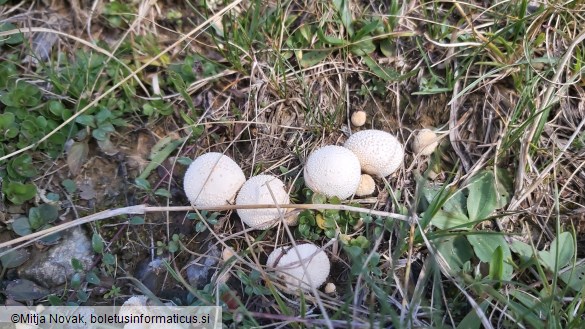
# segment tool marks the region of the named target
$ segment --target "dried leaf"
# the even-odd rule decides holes
[[[79,172],[83,164],[86,162],[89,150],[88,144],[85,142],[75,142],[71,147],[67,155],[67,162],[70,171],[73,176],[76,176]]]

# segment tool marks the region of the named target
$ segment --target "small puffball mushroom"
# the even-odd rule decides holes
[[[428,129],[422,129],[416,134],[412,143],[412,148],[414,153],[426,156],[431,155],[434,151],[438,145],[438,139],[436,134],[432,130]]]
[[[355,154],[359,160],[363,172],[381,177],[385,177],[395,172],[401,166],[404,156],[404,151],[402,145],[392,134],[378,130],[363,130],[353,134],[345,143],[344,146]]]
[[[245,176],[241,168],[229,157],[220,153],[213,152],[200,155],[191,164],[184,175],[184,185],[185,193],[191,203],[196,206],[203,207],[207,207],[222,206],[232,202],[238,191],[245,181]]]
[[[142,314],[145,315],[149,315],[150,313],[147,306],[148,297],[143,295],[139,295],[137,296],[133,296],[126,300],[120,308],[118,314],[121,317],[127,316],[138,315]],[[143,329],[148,328],[151,326],[138,323],[128,323],[124,325],[124,329]]]
[[[339,146],[326,146],[313,151],[308,158],[304,170],[304,179],[307,186],[313,191],[329,197],[335,196],[343,200],[353,195],[359,185],[361,172],[360,167],[360,163],[356,155],[346,148]]]
[[[236,205],[273,204],[288,204],[290,201],[288,194],[282,181],[276,177],[269,175],[259,175],[251,178],[244,183],[236,199]],[[237,212],[243,222],[252,228],[261,230],[270,228],[278,222],[274,221],[279,218],[279,209],[275,208],[267,209],[238,209]],[[287,209],[280,209],[280,212],[284,215]]]
[[[332,294],[336,292],[336,287],[334,283],[330,282],[328,283],[327,283],[324,289],[325,293],[330,294]]]
[[[360,110],[353,113],[351,117],[351,123],[356,127],[360,127],[364,125],[366,123],[367,115],[365,111]]]
[[[231,259],[234,255],[234,253],[233,249],[229,248],[225,248],[222,252],[222,259],[225,263],[226,262]]]
[[[355,193],[356,196],[365,196],[373,194],[375,190],[376,185],[373,179],[370,175],[366,174],[362,174],[361,176],[359,185]]]
[[[330,262],[325,252],[315,245],[310,243],[297,245],[297,248],[287,248],[281,247],[274,250],[269,256],[267,262],[267,266],[271,267],[278,271],[278,275],[283,278],[286,283],[288,289],[295,290],[301,288],[306,291],[310,291],[311,287],[317,288],[325,282],[329,274],[330,268]],[[307,273],[303,268],[302,262],[306,268]]]

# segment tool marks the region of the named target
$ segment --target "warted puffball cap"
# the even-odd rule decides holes
[[[310,154],[305,165],[304,172],[304,179],[307,186],[313,191],[329,197],[335,196],[342,200],[347,198],[354,194],[359,184],[361,172],[360,163],[356,155],[346,148],[339,146],[325,146],[314,151]]]
[[[310,282],[314,288],[320,287],[326,280],[330,271],[330,262],[325,252],[315,245],[310,243],[297,245],[297,248],[288,248],[281,247],[274,250],[269,256],[267,262],[267,266],[271,267],[278,271],[278,276],[284,279],[288,289],[295,290],[300,287],[306,291],[310,291]],[[307,272],[304,271],[301,261],[305,265]],[[300,254],[300,262],[297,252]]]
[[[412,143],[412,148],[414,153],[426,156],[431,155],[434,151],[438,145],[438,138],[436,134],[432,130],[428,129],[421,129],[415,136]]]
[[[401,166],[404,156],[404,151],[402,145],[392,134],[379,130],[364,130],[355,133],[345,142],[344,146],[355,154],[359,160],[363,172],[381,177],[385,177],[395,172]]]
[[[245,181],[245,176],[241,168],[229,157],[220,153],[213,152],[200,155],[191,164],[184,175],[184,187],[185,193],[189,200],[194,206],[203,207],[212,207],[225,205],[233,201],[238,191]]]
[[[359,185],[355,193],[356,196],[365,196],[370,195],[374,193],[376,187],[375,182],[371,176],[367,174],[362,174],[361,177]]]
[[[269,175],[258,175],[251,178],[244,183],[236,199],[236,205],[273,204],[288,204],[290,201],[288,194],[282,181],[276,177]],[[237,212],[242,221],[247,225],[255,229],[267,229],[276,224],[275,220],[279,218],[279,209],[275,208],[270,208],[266,209],[238,209]],[[286,213],[286,209],[280,209],[283,215]]]

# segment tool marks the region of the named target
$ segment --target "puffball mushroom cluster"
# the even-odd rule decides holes
[[[194,206],[203,207],[213,207],[227,205],[235,201],[237,205],[274,204],[286,204],[291,203],[283,182],[276,177],[268,175],[260,175],[252,177],[247,181],[243,172],[236,162],[224,154],[214,152],[210,152],[197,157],[190,165],[184,176],[184,188],[186,196]],[[238,209],[237,212],[244,223],[254,229],[267,229],[275,225],[281,210],[274,208],[268,209]]]
[[[375,191],[375,183],[370,175],[385,177],[395,172],[403,162],[404,156],[404,150],[402,145],[392,134],[378,130],[363,130],[353,134],[345,143],[343,147],[339,146],[327,146],[317,149],[309,155],[304,170],[304,177],[306,185],[313,191],[329,197],[335,196],[343,200],[353,195],[364,196],[371,194]],[[367,173],[362,176],[362,172]]]

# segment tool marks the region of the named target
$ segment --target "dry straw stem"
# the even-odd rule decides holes
[[[37,145],[45,141],[57,132],[75,119],[89,109],[95,106],[99,101],[103,99],[129,80],[136,77],[138,73],[146,68],[170,51],[186,40],[190,38],[212,22],[217,21],[222,15],[240,4],[244,0],[236,0],[185,35],[171,45],[166,48],[127,76],[103,93],[99,95],[92,101],[83,108],[77,112],[52,131],[39,140],[37,143],[31,144],[25,147],[4,156],[0,157],[0,161],[6,160],[10,158],[33,148]],[[14,34],[15,30],[4,32],[0,32],[0,37],[8,35]],[[18,32],[26,32],[26,28],[22,30]]]
[[[163,207],[154,207],[143,204],[139,205],[102,211],[98,213],[90,215],[37,232],[15,239],[0,244],[0,248],[9,247],[21,243],[16,249],[30,244],[49,235],[63,231],[73,227],[88,223],[110,218],[123,215],[142,215],[151,212],[188,211],[197,210],[222,211],[240,209],[255,209],[282,208],[328,210],[340,210],[364,213],[371,215],[385,217],[399,220],[408,221],[408,216],[381,211],[372,210],[356,207],[343,205],[321,204],[298,204],[276,205],[272,204],[258,205],[229,205],[218,207],[199,207],[185,206]],[[1,256],[8,252],[2,252]]]

